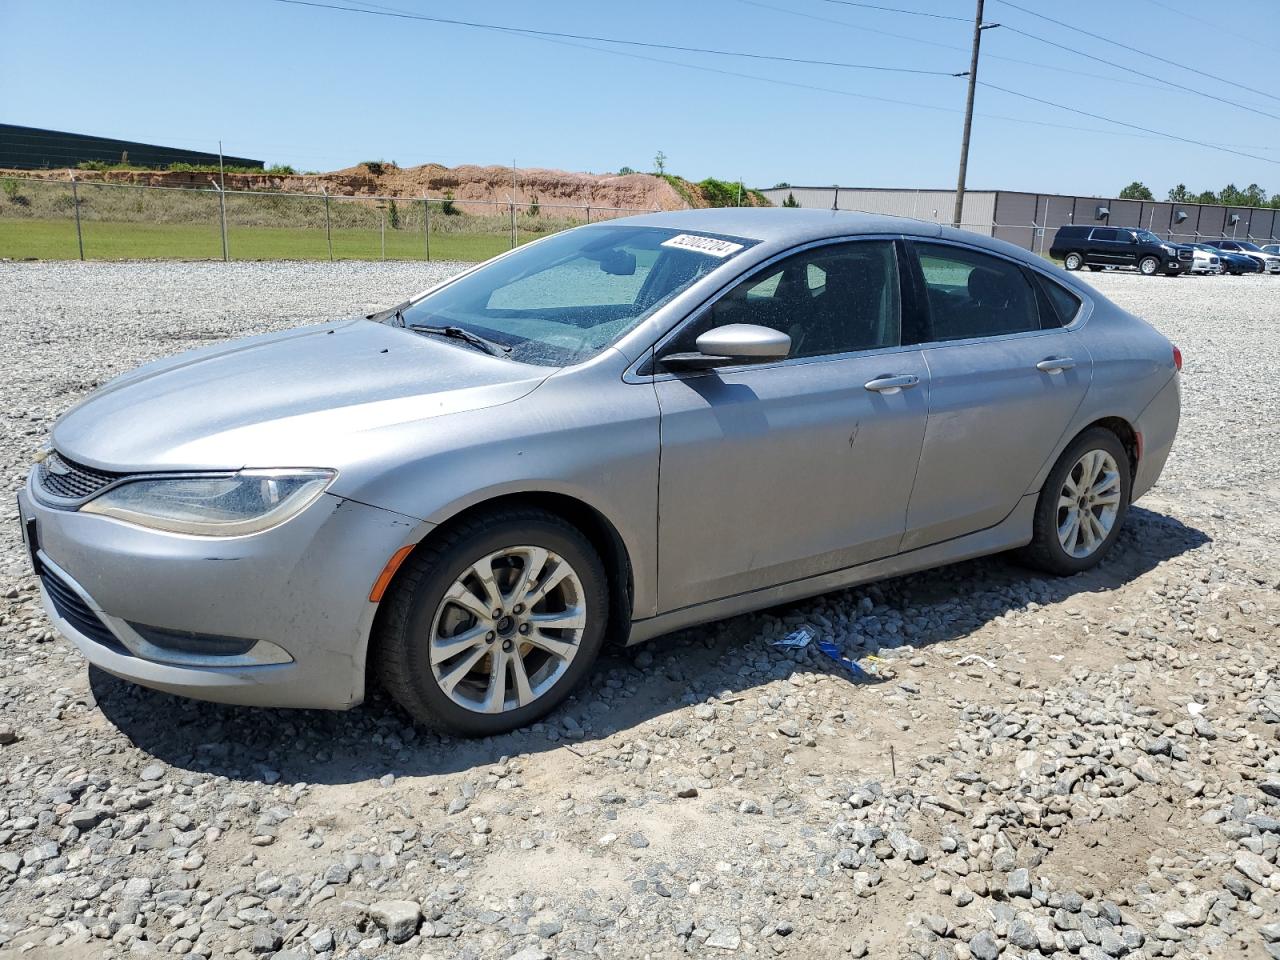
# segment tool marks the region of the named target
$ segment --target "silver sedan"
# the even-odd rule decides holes
[[[154,688],[228,703],[345,709],[360,703],[376,677],[417,721],[485,736],[530,722],[554,708],[586,673],[606,639],[634,643],[690,625],[973,556],[1017,549],[1035,567],[1066,576],[1095,566],[1113,546],[1131,503],[1157,481],[1178,429],[1180,353],[1162,335],[1055,266],[999,241],[916,221],[830,212],[733,209],[657,214],[578,228],[514,250],[383,313],[215,346],[146,366],[101,388],[59,420],[20,497],[20,515],[51,621],[100,669]]]

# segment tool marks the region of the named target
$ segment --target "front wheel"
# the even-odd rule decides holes
[[[413,553],[388,596],[373,651],[376,676],[392,696],[415,720],[467,736],[486,736],[506,732],[539,719],[560,704],[590,668],[602,646],[608,615],[608,593],[603,565],[587,537],[560,517],[538,509],[516,508],[465,520]]]
[[[1146,276],[1151,276],[1155,275],[1159,267],[1159,262],[1157,258],[1153,257],[1144,257],[1139,264],[1139,271]]]
[[[1081,254],[1073,252],[1067,254],[1064,260],[1064,266],[1067,271],[1078,271],[1084,264],[1084,260]]]
[[[1023,558],[1033,566],[1058,575],[1070,575],[1087,570],[1098,564],[1112,547],[1127,513],[1131,491],[1130,465],[1127,452],[1116,435],[1106,428],[1094,427],[1080,435],[1063,453],[1050,472],[1040,493],[1034,517],[1033,540],[1023,551]]]

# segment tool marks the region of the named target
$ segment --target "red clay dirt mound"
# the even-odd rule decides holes
[[[681,182],[682,192],[661,176],[637,173],[627,175],[576,173],[548,169],[466,165],[450,168],[435,163],[403,168],[387,164],[373,165],[376,172],[363,164],[342,170],[317,174],[226,173],[227,189],[318,193],[325,188],[333,195],[420,198],[424,193],[436,199],[450,192],[456,200],[513,201],[523,209],[535,201],[546,208],[558,204],[623,208],[633,210],[684,210],[691,205],[705,206],[697,186]],[[207,187],[217,175],[205,172],[133,170],[74,171],[81,181],[101,181],[175,187]],[[66,180],[71,171],[65,170],[13,171],[8,175]]]

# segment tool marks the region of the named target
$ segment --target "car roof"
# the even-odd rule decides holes
[[[628,222],[637,225],[729,235],[759,241],[784,241],[790,243],[857,234],[908,233],[926,236],[937,236],[941,230],[938,224],[906,218],[846,211],[771,208],[725,207],[662,212],[627,218]]]
[[[601,224],[624,222],[630,224],[737,237],[757,241],[767,249],[786,248],[814,241],[848,236],[884,234],[953,240],[1027,260],[1031,256],[1024,248],[971,231],[956,229],[933,222],[903,217],[838,210],[726,207],[661,212],[608,221]]]

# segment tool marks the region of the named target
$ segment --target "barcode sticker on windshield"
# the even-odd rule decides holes
[[[720,239],[695,235],[681,234],[662,242],[661,246],[688,250],[705,254],[719,258],[725,258],[743,249],[743,245]]]

